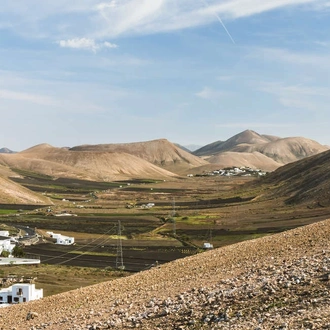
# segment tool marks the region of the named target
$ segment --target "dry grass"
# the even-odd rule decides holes
[[[37,288],[43,288],[44,296],[45,297],[83,287],[129,275],[129,273],[125,273],[118,271],[101,269],[97,268],[55,265],[41,264],[40,265],[26,266],[3,266],[1,269],[1,276],[5,277],[12,273],[19,277],[21,276],[35,278],[34,282]]]

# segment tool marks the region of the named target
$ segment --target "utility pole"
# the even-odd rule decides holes
[[[173,197],[173,209],[172,213],[173,227],[173,235],[176,236],[176,227],[175,214],[176,216],[175,207],[175,200]]]
[[[119,219],[118,221],[118,232],[117,247],[116,264],[116,269],[124,270],[125,268],[124,264],[123,263],[123,253],[122,246],[121,229],[121,223]]]

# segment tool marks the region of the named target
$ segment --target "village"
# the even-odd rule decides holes
[[[218,169],[206,172],[204,172],[201,174],[196,174],[195,176],[225,176],[230,177],[234,176],[251,177],[259,177],[264,176],[268,173],[267,172],[259,169],[254,169],[249,167],[241,166],[243,167],[238,167],[232,166],[234,167],[227,167],[222,169]],[[189,177],[192,177],[195,175],[191,174],[186,175]]]
[[[25,258],[23,253],[22,246],[29,245],[37,243],[40,239],[43,240],[44,238],[28,227],[25,227],[24,236],[20,235],[10,236],[9,231],[0,231],[0,266],[25,265],[36,265],[40,264],[40,258],[35,256],[29,258]],[[6,307],[15,304],[26,302],[43,298],[43,289],[37,289],[34,282],[35,278],[30,278],[18,277],[12,274],[2,278],[0,276],[0,307]],[[52,239],[55,244],[66,245],[70,245],[74,244],[74,237],[70,237],[59,234],[60,233],[47,232],[48,238]]]

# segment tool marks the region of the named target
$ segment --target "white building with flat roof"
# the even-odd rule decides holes
[[[0,290],[0,304],[16,304],[26,302],[43,298],[43,289],[37,289],[35,288],[35,284],[21,283],[16,283],[18,284],[13,284],[12,286]]]
[[[74,244],[74,237],[70,237],[59,234],[60,233],[47,232],[52,238],[56,239],[56,244],[66,245],[70,245]]]

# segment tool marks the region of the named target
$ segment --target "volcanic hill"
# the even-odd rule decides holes
[[[122,152],[94,151],[76,151],[66,148],[57,148],[47,144],[41,144],[15,154],[9,155],[0,155],[0,163],[9,167],[40,173],[54,177],[67,177],[94,180],[110,181],[113,180],[133,178],[166,178],[176,176],[174,174],[133,155]]]
[[[180,171],[207,164],[207,162],[198,157],[193,155],[189,152],[183,150],[174,144],[165,139],[159,139],[145,142],[126,143],[110,144],[88,145],[77,146],[70,149],[72,151],[114,152],[130,154],[145,160],[151,163],[174,172]]]
[[[195,151],[193,154],[201,157],[211,163],[227,164],[227,166],[237,166],[242,163],[245,166],[256,167],[267,170],[268,169],[273,170],[285,164],[329,150],[328,146],[324,146],[313,140],[301,137],[294,137],[284,138],[268,135],[261,135],[251,130],[246,130],[224,141],[217,141],[207,145]]]

